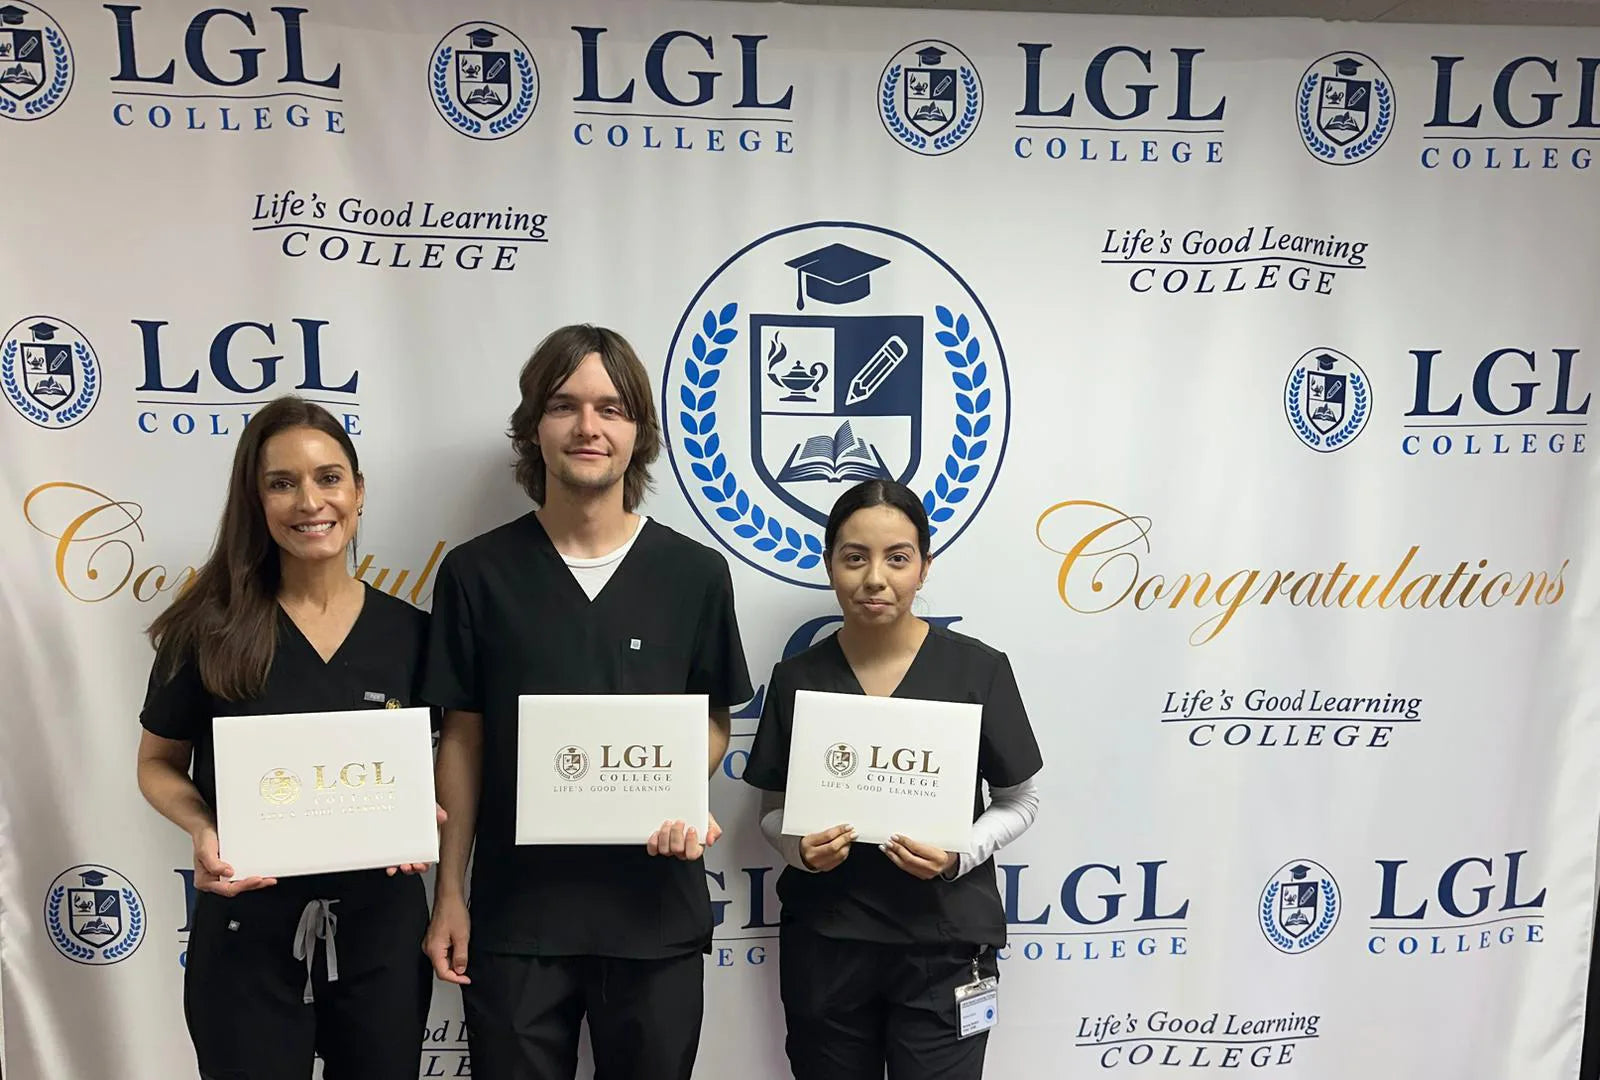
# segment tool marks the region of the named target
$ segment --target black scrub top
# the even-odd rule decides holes
[[[334,711],[421,705],[418,694],[429,615],[366,584],[363,605],[348,635],[326,663],[286,613],[278,607],[275,653],[262,692],[252,699],[232,702],[215,697],[203,685],[195,656],[188,656],[169,680],[160,661],[153,666],[140,722],[154,735],[193,743],[192,779],[207,805],[216,808],[212,717]],[[310,897],[352,899],[380,888],[390,879],[382,869],[281,878],[276,886],[243,896],[274,896],[286,903]]]
[[[900,945],[960,944],[1004,946],[1006,925],[991,858],[954,881],[917,879],[896,866],[875,844],[857,843],[839,866],[818,874],[786,866],[777,885],[785,920],[792,920],[825,937]],[[972,819],[984,811],[983,780],[996,787],[1011,787],[1029,779],[1042,767],[1042,759],[1007,657],[976,639],[930,624],[927,637],[891,697],[983,705]],[[846,694],[864,693],[834,635],[775,667],[744,779],[757,788],[781,792],[786,789],[795,692],[801,689]]]
[[[753,696],[738,631],[730,574],[721,555],[649,519],[601,592],[591,602],[532,512],[456,548],[440,564],[422,696],[436,706],[483,714],[483,763],[470,894],[473,949],[525,955],[590,955],[653,960],[710,949],[712,915],[703,862],[648,855],[643,834],[636,845],[515,845],[519,694],[706,694],[711,708],[731,707]]]

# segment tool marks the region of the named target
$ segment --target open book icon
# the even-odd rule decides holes
[[[849,421],[844,421],[832,436],[824,435],[813,436],[795,447],[776,479],[780,483],[803,480],[858,481],[892,477],[877,450],[864,440],[854,435]]]

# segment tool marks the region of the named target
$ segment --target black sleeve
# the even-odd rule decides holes
[[[753,694],[737,623],[731,579],[726,563],[718,558],[718,573],[709,586],[696,631],[695,642],[687,688],[691,693],[707,693],[711,708],[727,708],[748,701]]]
[[[986,782],[995,787],[1010,787],[1029,779],[1042,768],[1042,757],[1020,695],[1009,660],[1004,654],[999,654],[983,703],[979,752],[979,771]]]
[[[484,697],[478,662],[476,639],[468,597],[458,576],[455,552],[441,562],[434,594],[434,604],[428,632],[428,640],[420,687],[420,701],[440,708],[482,712]]]
[[[781,677],[783,669],[781,664],[774,668],[766,690],[762,713],[743,777],[746,783],[765,790],[781,791],[786,790],[792,725],[794,690],[784,685]]]
[[[193,742],[206,732],[212,716],[211,699],[203,684],[195,657],[191,654],[185,658],[170,679],[165,677],[167,661],[159,655],[152,665],[146,696],[140,717],[141,725],[152,734],[169,739]]]

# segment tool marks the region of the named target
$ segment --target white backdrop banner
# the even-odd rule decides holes
[[[267,6],[13,0],[0,10],[0,137],[7,180],[0,271],[0,530],[4,727],[0,943],[8,1078],[169,1078],[193,1071],[179,1001],[192,895],[189,844],[138,796],[133,762],[150,649],[140,634],[210,546],[235,436],[263,401],[292,390],[324,402],[357,438],[369,488],[356,568],[371,583],[426,608],[443,552],[524,510],[505,436],[519,365],[549,329],[585,319],[621,329],[654,372],[667,440],[646,511],[727,556],[754,680],[837,625],[819,556],[826,507],[861,470],[888,472],[925,493],[938,553],[922,613],[1010,653],[1045,754],[1041,820],[997,861],[1010,930],[992,1076],[1568,1079],[1576,1075],[1595,882],[1600,529],[1588,432],[1599,351],[1600,34],[1593,31],[959,14],[730,3],[335,2]],[[740,776],[762,702],[745,705],[711,800],[728,833],[705,862],[718,920],[698,1076],[783,1076],[774,863]],[[438,987],[421,1076],[471,1076],[457,995]]]

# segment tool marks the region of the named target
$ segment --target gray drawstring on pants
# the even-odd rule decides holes
[[[337,981],[338,975],[335,939],[338,918],[330,911],[330,905],[339,901],[317,899],[309,902],[304,909],[295,932],[293,954],[296,960],[305,960],[307,975],[302,1002],[309,1004],[314,1001],[312,974],[316,939],[320,938],[326,941],[327,974],[329,983]]]

